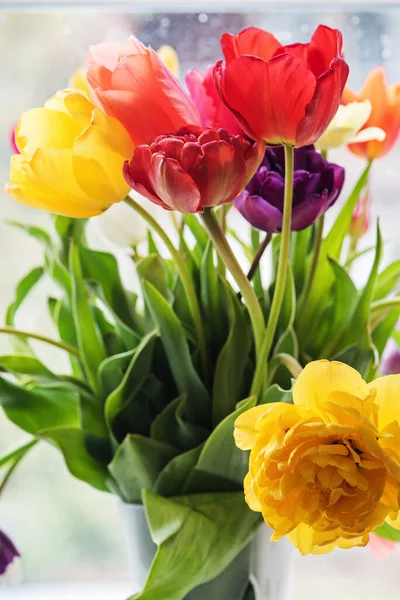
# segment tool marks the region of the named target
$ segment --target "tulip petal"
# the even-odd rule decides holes
[[[400,397],[399,393],[400,385],[400,375],[389,375],[380,377],[369,383],[367,388],[376,390],[376,396],[375,403],[379,406],[378,417],[379,429],[382,430],[388,425],[394,422],[400,423]]]
[[[385,140],[386,136],[386,132],[382,129],[378,127],[368,127],[363,129],[348,141],[348,144],[368,142],[374,140],[381,142]]]
[[[123,166],[125,159],[133,153],[133,144],[127,132],[117,120],[107,116],[99,109],[94,109],[91,124],[75,141],[73,145],[73,166],[74,174],[78,183],[84,192],[95,197],[109,199],[110,203],[122,200],[127,194],[129,189],[123,175]]]
[[[326,211],[328,200],[327,194],[326,193],[322,195],[316,194],[308,195],[305,201],[298,205],[293,207],[291,227],[292,231],[299,231],[309,226],[322,214]]]
[[[200,192],[191,176],[185,172],[179,162],[174,159],[164,157],[160,154],[152,155],[151,168],[149,176],[151,183],[159,198],[171,209],[184,213],[191,213],[199,211],[201,198]]]
[[[266,61],[272,57],[278,49],[283,47],[273,35],[266,31],[255,27],[250,27],[241,31],[236,36],[226,33],[221,37],[221,47],[225,58],[226,64],[229,64],[241,55],[252,55],[260,58]]]
[[[346,62],[342,58],[333,59],[330,70],[326,72],[317,79],[314,97],[310,103],[306,106],[306,113],[303,119],[299,122],[297,130],[297,147],[314,143],[320,138],[333,118],[339,106],[342,94],[349,72],[349,68]]]
[[[252,448],[256,440],[256,435],[259,430],[257,427],[257,422],[263,417],[270,412],[272,405],[265,404],[254,407],[248,410],[243,413],[236,419],[234,427],[235,426],[234,435],[236,446],[242,450],[248,450]]]
[[[25,148],[29,149],[50,147],[57,148],[70,148],[76,137],[80,134],[81,130],[77,123],[65,112],[43,108],[36,108],[23,113],[16,130],[16,141],[21,153]]]
[[[353,396],[355,395],[363,398],[367,396],[369,391],[369,387],[356,370],[346,364],[334,361],[322,360],[309,363],[302,371],[294,384],[293,393],[293,400],[295,405],[304,405],[305,409],[315,410],[319,409],[320,405],[328,400],[329,395],[333,392],[347,392]]]
[[[263,231],[273,233],[281,231],[283,217],[282,212],[271,204],[265,199],[259,196],[250,196],[249,192],[245,189],[235,201],[235,206],[246,220],[254,227]]]
[[[170,210],[170,207],[160,200],[157,196],[150,179],[150,175],[152,155],[149,147],[144,146],[137,147],[131,160],[124,163],[123,170],[123,174],[126,181],[131,188],[151,201],[165,209]]]
[[[277,144],[284,143],[295,145],[298,123],[304,121],[306,110],[306,106],[310,104],[315,92],[316,81],[312,73],[305,68],[301,61],[287,54],[282,54],[272,58],[267,62],[253,56],[241,56],[226,67],[223,77],[219,79],[222,98],[250,136],[252,131],[257,139],[262,139],[269,144]],[[249,96],[254,100],[249,103]]]
[[[333,60],[342,56],[342,35],[340,31],[323,25],[319,25],[311,39],[308,50],[308,63],[309,67],[317,78],[329,69]]]
[[[99,199],[94,199],[85,194],[78,185],[73,174],[72,151],[63,149],[50,149],[46,148],[36,150],[31,159],[21,155],[14,155],[11,160],[10,183],[6,188],[7,193],[16,200],[24,204],[35,208],[47,210],[60,215],[85,218],[99,214],[108,207],[109,203],[106,199],[102,205]]]

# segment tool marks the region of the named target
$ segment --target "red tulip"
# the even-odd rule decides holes
[[[324,132],[337,111],[348,75],[349,67],[342,57],[342,34],[321,24],[308,44],[281,45],[271,33],[255,28],[247,28],[236,36],[225,33],[220,41],[226,62],[220,61],[214,67],[215,84],[224,103],[235,115],[247,134],[254,139],[263,139],[268,145],[287,144],[298,147],[315,143]]]
[[[130,162],[124,162],[124,176],[131,188],[167,210],[177,210],[183,213],[202,212],[205,207],[216,206],[233,201],[244,188],[256,171],[264,155],[264,145],[260,143],[253,143],[241,136],[232,136],[224,129],[205,129],[198,127],[183,128],[173,135],[163,135],[158,137],[150,144],[137,147]]]
[[[88,59],[87,77],[93,99],[104,111],[108,115],[118,119],[129,133],[135,145],[145,143],[159,135],[177,131],[180,127],[191,124],[200,125],[200,117],[192,100],[176,78],[163,63],[157,53],[133,37],[122,44],[101,44],[92,47]]]
[[[197,69],[193,69],[187,72],[185,76],[186,85],[200,115],[203,127],[212,127],[216,125],[224,128],[232,134],[237,135],[243,134],[243,130],[234,115],[225,105],[215,87],[213,74],[214,70],[214,65],[210,65],[203,75]]]

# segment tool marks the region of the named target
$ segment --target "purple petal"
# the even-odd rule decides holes
[[[6,536],[7,535],[0,530],[0,576],[4,575],[8,567],[16,558],[20,556],[18,551],[11,540]]]
[[[328,206],[327,205],[328,197],[326,193],[321,196],[319,195],[311,195],[301,204],[293,208],[292,221],[291,229],[294,231],[298,231],[306,228],[314,223],[317,219],[320,216],[324,213]]]
[[[235,206],[246,220],[254,227],[261,230],[272,233],[280,231],[282,226],[282,212],[270,204],[263,198],[259,196],[250,196],[246,190],[238,196],[234,202]]]

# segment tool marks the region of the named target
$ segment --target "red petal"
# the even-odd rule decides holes
[[[209,206],[216,206],[232,200],[242,191],[246,183],[246,167],[243,157],[235,149],[232,145],[227,142],[221,140],[207,143],[202,146],[204,156],[195,168],[191,169],[190,173],[196,183],[201,195],[201,203],[202,207]]]
[[[156,204],[165,208],[170,208],[158,198],[151,183],[148,175],[150,170],[152,154],[147,146],[141,146],[136,149],[130,162],[126,161],[123,166],[123,173],[126,181],[130,187]]]
[[[340,31],[336,29],[332,29],[321,24],[316,30],[313,35],[309,45],[308,56],[308,66],[317,78],[330,68],[331,63],[334,59],[342,56],[342,35]]]
[[[310,103],[314,95],[316,83],[315,77],[299,60],[287,54],[282,54],[272,58],[267,62],[252,56],[241,56],[227,67],[223,73],[217,71],[222,96],[228,107],[232,110],[247,133],[255,139],[262,139],[270,144],[290,143],[294,145],[296,140],[296,133],[299,122],[304,118],[306,106]]]
[[[267,60],[273,56],[278,49],[282,47],[278,40],[271,34],[261,29],[254,27],[250,27],[243,30],[236,36],[226,33],[221,37],[221,46],[227,65],[237,58],[242,55],[252,55]]]
[[[347,63],[341,57],[333,60],[330,70],[317,79],[317,83],[314,96],[311,102],[306,106],[306,114],[299,124],[297,131],[297,147],[315,143],[322,135],[335,115],[340,103],[344,87],[346,83],[349,71]]]
[[[281,51],[277,50],[276,55],[282,53],[286,53],[291,55],[298,59],[308,68],[308,52],[309,44],[294,43],[290,45],[282,47]]]
[[[168,158],[159,154],[157,154],[152,157],[151,169],[149,175],[153,187],[156,191],[157,195],[168,207],[183,213],[191,213],[200,211],[200,202],[201,198],[200,193],[195,183],[190,175],[184,171],[182,167],[176,160]]]

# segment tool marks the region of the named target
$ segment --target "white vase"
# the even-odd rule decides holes
[[[271,531],[266,525],[262,525],[253,540],[237,557],[225,571],[212,581],[198,587],[189,593],[185,600],[254,600],[293,600],[292,579],[292,558],[293,554],[291,544],[285,539],[275,543],[270,541]],[[157,547],[151,539],[143,506],[127,504],[119,502],[119,509],[128,551],[130,572],[132,581],[132,594],[140,592],[144,586],[150,566],[155,554]],[[254,595],[246,595],[249,579],[253,585]]]

